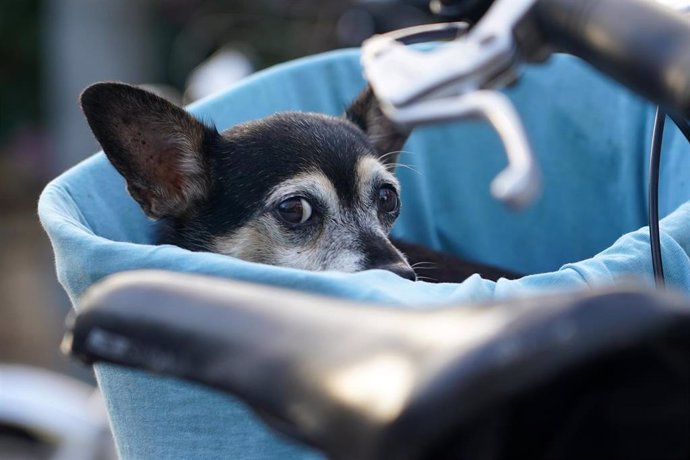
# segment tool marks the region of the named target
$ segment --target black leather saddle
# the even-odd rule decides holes
[[[624,289],[530,298],[496,303],[413,310],[370,305],[229,280],[163,272],[146,271],[118,274],[93,287],[82,300],[79,313],[71,319],[63,347],[85,362],[105,361],[192,380],[238,396],[260,414],[271,426],[338,459],[479,459],[688,458],[690,454],[690,301],[682,296],[635,289]]]

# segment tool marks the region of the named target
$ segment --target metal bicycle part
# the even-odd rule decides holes
[[[517,50],[512,32],[534,4],[536,0],[513,0],[496,2],[476,26],[452,42],[444,44],[430,51],[405,46],[405,31],[375,36],[364,42],[362,49],[362,61],[365,73],[377,96],[394,109],[409,105],[423,98],[436,95],[459,94],[479,89],[490,89],[504,84],[511,71],[516,69]],[[409,29],[409,33],[419,34],[422,26]],[[438,25],[426,26],[436,29]]]
[[[427,50],[405,46],[407,35],[424,36],[420,28],[373,37],[363,44],[362,59],[365,74],[381,104],[383,111],[392,121],[408,128],[434,119],[459,120],[476,116],[490,105],[488,99],[481,104],[453,101],[480,90],[495,90],[515,80],[519,75],[521,63],[542,61],[557,50],[580,57],[604,73],[645,97],[660,104],[669,113],[677,117],[690,117],[690,27],[680,12],[687,11],[689,2],[656,2],[645,0],[496,0],[477,24],[463,35],[451,41]],[[537,183],[532,184],[536,163],[529,161],[530,168],[512,167],[516,156],[508,153],[509,168],[527,175],[514,181],[517,185],[503,195],[494,195],[503,202],[527,204],[536,195]],[[494,125],[506,146],[528,139],[519,118],[500,117],[510,122],[511,128],[507,130]],[[529,144],[525,142],[514,148],[533,157]],[[489,123],[494,124],[495,116],[481,114]],[[503,137],[506,132],[521,133],[512,139]],[[448,107],[452,107],[457,111],[451,114]],[[652,31],[640,35],[639,30]]]
[[[521,124],[519,116],[508,98],[499,92],[486,90],[479,90],[464,95],[437,100],[428,100],[417,103],[414,107],[402,108],[396,111],[396,121],[404,125],[432,123],[452,120],[471,119],[481,119],[487,121],[496,131],[503,143],[508,160],[508,166],[495,177],[491,184],[491,194],[511,208],[517,209],[527,206],[539,195],[541,183],[541,173],[532,153],[531,147]]]
[[[365,42],[362,49],[362,62],[366,76],[385,113],[394,123],[407,127],[434,122],[480,118],[492,125],[504,144],[509,166],[495,178],[491,187],[493,196],[512,208],[525,207],[537,197],[541,189],[541,174],[519,117],[508,99],[493,89],[504,86],[517,78],[517,50],[513,36],[513,30],[536,0],[519,0],[509,2],[501,1],[495,3],[476,26],[463,35],[432,50],[425,50],[406,46],[411,36],[424,36],[424,26],[373,37]],[[427,26],[431,32],[439,29],[438,25]]]

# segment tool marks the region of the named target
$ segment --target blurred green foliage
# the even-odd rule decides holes
[[[39,11],[39,0],[1,0],[0,5],[0,145],[11,130],[19,125],[39,122],[40,106],[39,62],[40,58]]]

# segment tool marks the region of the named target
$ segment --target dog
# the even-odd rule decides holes
[[[466,262],[407,243],[390,241],[389,232],[401,210],[400,185],[394,174],[399,153],[410,132],[397,128],[384,116],[372,91],[368,86],[339,117],[306,112],[284,112],[234,126],[220,133],[215,127],[203,123],[181,108],[148,91],[122,83],[104,82],[89,86],[80,97],[81,106],[90,127],[111,163],[125,179],[128,191],[149,218],[160,221],[159,244],[172,244],[194,251],[209,251],[253,262],[308,270],[354,272],[371,269],[387,270],[411,281],[418,279],[413,267],[416,262],[429,262],[421,270],[433,270],[441,264],[433,281],[461,281],[475,272],[492,279],[515,276],[511,272]]]

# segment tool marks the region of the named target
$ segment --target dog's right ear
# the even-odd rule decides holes
[[[401,150],[411,131],[397,126],[385,116],[371,87],[368,86],[360,93],[352,104],[345,110],[345,118],[355,124],[365,133],[384,163],[390,167],[394,167]]]
[[[206,196],[209,186],[209,176],[203,147],[211,136],[218,136],[217,131],[201,123],[181,108],[147,91],[121,83],[97,83],[87,88],[82,94],[80,100],[82,109],[93,132],[112,164],[126,179],[128,190],[150,218],[175,217],[183,214],[194,204]]]

